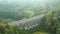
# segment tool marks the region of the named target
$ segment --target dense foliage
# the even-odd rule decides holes
[[[58,6],[54,8],[55,7],[50,8],[52,7],[48,6],[44,8],[44,7],[39,5],[38,7],[33,7],[33,9],[31,8],[32,9],[28,8],[26,8],[30,6],[24,7],[22,7],[22,8],[18,6],[19,7],[14,6],[16,7],[11,6],[14,8],[6,7],[2,7],[1,5],[0,12],[0,34],[60,34],[60,5],[58,5]],[[30,29],[31,30],[20,29],[15,26],[10,25],[9,27],[8,23],[15,21],[22,20],[34,17],[38,15],[42,15],[40,14],[46,14],[44,18],[42,18],[41,23],[38,27]],[[4,6],[5,6],[5,5],[4,4]]]

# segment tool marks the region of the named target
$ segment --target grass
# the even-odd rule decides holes
[[[36,32],[34,33],[32,34],[49,34],[51,33],[43,32]]]

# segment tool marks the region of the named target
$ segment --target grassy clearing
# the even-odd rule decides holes
[[[43,32],[36,32],[34,33],[32,34],[49,34],[51,33]]]

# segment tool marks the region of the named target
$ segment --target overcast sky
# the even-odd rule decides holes
[[[5,2],[12,3],[16,2],[25,3],[30,3],[41,2],[39,3],[43,2],[41,3],[51,2],[55,2],[59,0],[0,0],[0,2]]]
[[[48,6],[52,5],[56,5],[58,1],[59,3],[60,1],[60,0],[0,0],[0,4],[2,5],[3,3],[3,5],[8,4],[14,4],[12,5],[17,4],[18,4],[22,6],[29,5],[30,6],[31,5],[35,5],[33,6],[39,5],[39,4],[44,6],[45,5],[50,5]]]

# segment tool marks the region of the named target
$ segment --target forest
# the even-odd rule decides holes
[[[0,3],[0,34],[60,34],[60,0],[52,0],[54,1],[50,0],[52,1],[48,0],[44,1],[44,0],[41,1],[37,0],[38,1],[34,0],[33,1],[31,0],[24,0],[26,1],[22,0],[15,0],[11,1],[13,0],[9,1],[11,0],[6,1],[8,0],[4,1],[6,0],[1,0]],[[24,1],[24,2],[23,3],[23,1]],[[43,1],[43,2],[42,3],[42,1]],[[32,4],[32,2],[33,2],[33,3]],[[26,28],[25,29],[25,27],[26,27]]]

